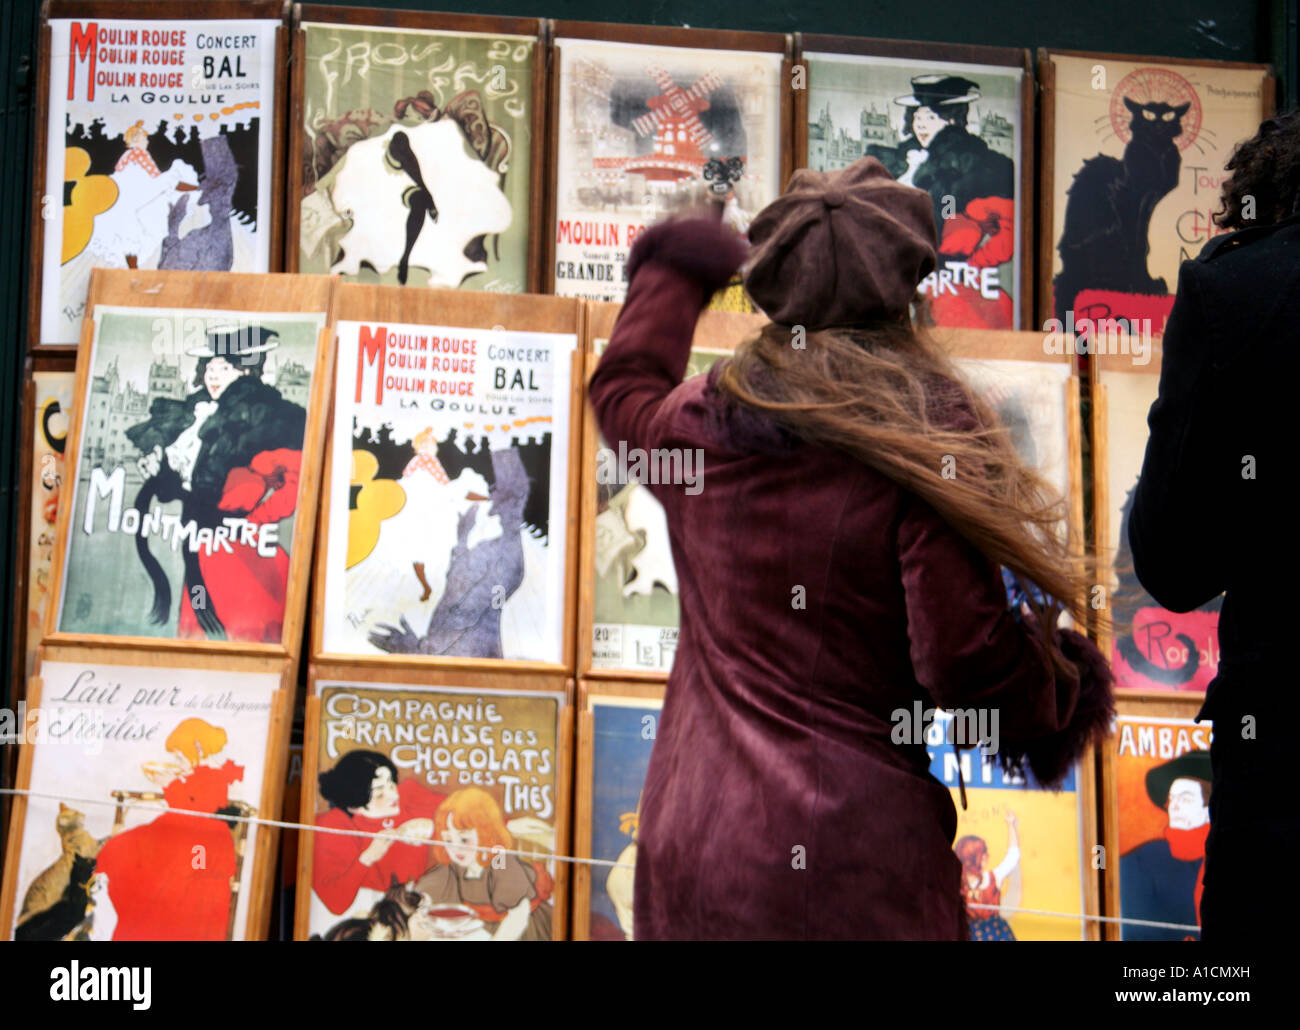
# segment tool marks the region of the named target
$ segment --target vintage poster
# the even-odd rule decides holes
[[[317,783],[303,785],[315,802],[315,826],[332,830],[391,831],[391,836],[364,837],[320,832],[309,834],[302,844],[312,848],[309,930],[314,940],[551,940],[560,928],[554,925],[557,831],[560,819],[558,725],[564,694],[325,682],[316,685],[321,708],[317,734]]]
[[[942,326],[1001,329],[1016,329],[1024,297],[1020,274],[1020,179],[1022,155],[1021,90],[1023,71],[1015,67],[826,53],[805,54],[808,71],[808,117],[806,167],[820,171],[839,170],[867,155],[879,159],[897,180],[931,193],[939,239],[937,268],[920,283],[920,291],[931,299],[934,322]]]
[[[1102,558],[1109,571],[1110,602],[1109,609],[1114,629],[1110,658],[1118,689],[1153,690],[1204,692],[1218,672],[1219,658],[1218,622],[1222,596],[1191,612],[1175,613],[1160,607],[1141,586],[1136,574],[1128,541],[1128,520],[1148,438],[1147,414],[1158,393],[1159,363],[1157,358],[1145,368],[1125,372],[1099,364],[1098,376],[1106,391],[1106,449],[1109,466],[1098,473],[1105,477],[1108,501],[1107,532]]]
[[[39,671],[43,682],[40,713],[27,729],[35,748],[29,789],[61,798],[33,797],[28,800],[17,869],[13,937],[18,940],[245,940],[257,827],[254,823],[213,818],[198,813],[253,817],[260,813],[273,695],[280,687],[280,674],[45,661]]]
[[[1264,117],[1265,69],[1132,62],[1103,55],[1069,56],[1054,54],[1053,135],[1043,143],[1053,149],[1054,181],[1049,185],[1050,235],[1042,247],[1051,254],[1052,315],[1069,331],[1071,320],[1106,318],[1133,321],[1159,335],[1172,305],[1180,263],[1197,255],[1207,241],[1221,232],[1210,217],[1218,209],[1227,161],[1237,143],[1254,135]]]
[[[613,866],[591,865],[588,939],[593,940],[633,940],[633,883],[641,793],[649,763],[662,703],[651,699],[601,696],[589,699],[593,730],[591,784],[590,858],[617,863]]]
[[[1058,791],[1043,790],[1030,777],[1020,778],[1004,773],[993,755],[983,756],[979,749],[960,751],[961,777],[965,783],[967,809],[961,807],[957,753],[945,740],[952,715],[941,711],[926,732],[931,775],[950,788],[959,821],[953,850],[962,864],[962,881],[972,941],[1080,940],[1085,938],[1085,875],[1092,875],[1092,857],[1085,853],[1084,820],[1093,818],[1092,810],[1084,810],[1080,792],[1081,767],[1074,768]]]
[[[25,643],[26,657],[24,680],[32,675],[37,648],[42,638],[44,616],[51,589],[50,579],[59,503],[64,481],[66,440],[71,416],[76,373],[34,370],[32,374],[34,393],[34,419],[28,531],[28,554]]]
[[[276,95],[275,38],[279,20],[146,21],[102,19],[51,21],[48,118],[40,343],[49,345],[78,343],[91,267],[265,272],[270,268],[273,129]]]
[[[557,149],[554,290],[555,295],[621,302],[626,290],[625,262],[638,232],[666,216],[702,206],[711,199],[724,202],[724,222],[744,233],[752,216],[780,193],[781,54],[667,47],[561,38],[556,40],[560,96]]]
[[[280,643],[299,492],[299,474],[309,407],[323,313],[258,313],[196,309],[143,309],[97,305],[67,534],[57,626],[60,632]]]
[[[1025,464],[1036,470],[1061,497],[1067,497],[1069,485],[1069,418],[1067,404],[1067,385],[1072,375],[1068,362],[956,358],[956,364],[967,380],[993,409],[1010,433],[1018,454]]]
[[[563,645],[571,359],[577,335],[425,325],[341,321],[331,464],[323,649],[334,654],[496,658],[561,662]]]
[[[677,579],[663,507],[647,488],[621,472],[618,453],[600,436],[595,472],[596,508],[594,578],[594,604],[591,666],[598,669],[635,669],[669,673],[677,646],[680,618]],[[706,372],[727,352],[693,348],[684,378]],[[596,340],[597,353],[603,352],[604,340]]]
[[[1199,915],[1206,841],[1210,826],[1210,802],[1213,780],[1209,749],[1213,734],[1210,722],[1120,715],[1113,740],[1118,841],[1119,914],[1121,919],[1141,921],[1121,923],[1122,940],[1200,940]]]
[[[529,200],[535,170],[531,165],[535,37],[305,23],[305,59],[301,133],[301,194],[297,268],[304,272],[336,274],[357,282],[476,289],[520,294],[528,289]]]

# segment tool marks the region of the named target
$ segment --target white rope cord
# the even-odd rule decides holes
[[[235,821],[312,833],[319,833],[375,839],[385,839],[400,843],[447,846],[444,842],[433,839],[409,840],[391,831],[376,832],[317,826],[252,816],[245,816],[164,807],[160,811],[230,822]],[[70,803],[95,805],[116,808],[120,802],[88,798],[77,798],[14,788],[1,788],[0,794],[18,795]],[[549,854],[545,857],[564,862],[596,865],[633,870],[634,866],[606,860]],[[539,858],[538,853],[494,847],[478,849],[496,854],[506,854],[531,859]],[[137,802],[146,805],[151,802]]]
[[[1109,917],[1055,912],[1048,910],[1043,910],[968,903],[968,908],[985,909],[994,912],[1008,912],[1022,914],[1037,915],[1090,921],[1196,932],[1200,932],[1200,926],[1147,920],[1124,917]]]
[[[235,821],[309,833],[321,833],[375,839],[387,839],[403,843],[436,845],[441,841],[411,841],[391,832],[376,832],[317,826],[253,816],[243,816],[164,807],[157,810],[227,822]],[[968,903],[967,908],[988,910],[993,913],[1013,913],[1103,923],[1109,923],[1193,932],[1200,932],[1199,926],[1121,917],[1110,917],[1046,910]],[[78,798],[17,788],[0,788],[0,794],[28,797],[72,803],[117,808],[120,802],[92,798]],[[559,862],[634,870],[636,866],[609,860],[552,854],[547,856]],[[537,853],[493,847],[493,854],[507,854],[529,859],[537,859]]]

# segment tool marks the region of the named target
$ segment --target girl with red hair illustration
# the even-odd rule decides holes
[[[528,862],[515,855],[492,851],[496,848],[515,850],[515,844],[497,800],[485,790],[472,787],[456,791],[441,804],[434,818],[436,838],[442,842],[434,847],[436,865],[415,882],[415,889],[430,898],[433,918],[453,922],[468,934],[488,930],[493,940],[551,940],[552,911],[549,904],[554,882],[541,863]],[[455,920],[457,909],[465,909],[463,920]]]
[[[1019,863],[1020,851],[1018,842],[1017,819],[1013,812],[1008,811],[1005,816],[1008,826],[1009,839],[1007,852],[1001,863],[995,869],[989,870],[990,859],[986,842],[980,837],[971,834],[961,837],[954,846],[954,850],[962,865],[962,888],[966,903],[970,929],[970,939],[974,941],[1012,941],[1016,939],[1009,924],[1000,913],[1002,889],[1007,879]]]

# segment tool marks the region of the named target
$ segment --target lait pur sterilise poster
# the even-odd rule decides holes
[[[34,748],[27,799],[14,870],[6,878],[12,892],[14,923],[3,931],[19,940],[240,940],[262,933],[248,922],[252,889],[262,871],[254,868],[258,834],[268,832],[245,819],[269,815],[262,808],[274,695],[281,686],[280,673],[63,660],[41,662],[40,718],[29,730],[27,747]]]

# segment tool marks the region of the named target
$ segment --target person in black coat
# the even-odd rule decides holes
[[[1136,576],[1160,605],[1174,612],[1188,612],[1226,591],[1219,623],[1221,663],[1197,718],[1213,721],[1211,755],[1214,785],[1201,908],[1202,937],[1206,941],[1243,940],[1300,918],[1300,895],[1288,883],[1300,839],[1300,815],[1277,790],[1293,778],[1290,708],[1295,685],[1292,590],[1297,548],[1287,501],[1295,494],[1290,448],[1300,303],[1300,113],[1266,120],[1256,136],[1239,147],[1230,160],[1218,225],[1234,231],[1210,242],[1195,260],[1184,262],[1165,335],[1158,397],[1148,415],[1150,434],[1128,529]]]

